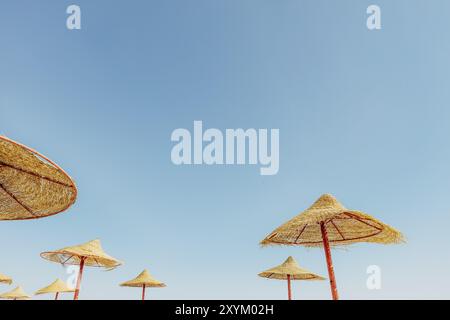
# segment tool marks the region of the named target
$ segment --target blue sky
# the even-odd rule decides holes
[[[39,252],[100,238],[106,251],[126,263],[110,273],[87,268],[80,299],[138,299],[139,291],[117,286],[147,268],[157,278],[167,283],[168,288],[149,290],[148,299],[285,299],[286,284],[259,278],[255,274],[282,262],[290,254],[304,267],[326,276],[325,258],[321,249],[289,248],[260,248],[258,242],[269,232],[310,205],[321,193],[332,193],[349,208],[363,210],[403,231],[409,241],[406,245],[388,246],[361,244],[333,252],[338,288],[343,299],[450,298],[448,234],[450,178],[450,110],[449,1],[355,1],[295,0],[145,1],[15,1],[2,1],[0,8],[0,133],[35,148],[62,166],[77,182],[80,197],[69,211],[54,217],[33,221],[0,223],[1,272],[12,276],[29,294],[59,277],[66,278],[65,269],[39,258]],[[276,176],[260,176],[256,166],[174,166],[170,160],[171,132],[177,128],[192,128],[193,120],[202,120],[205,128],[280,128],[280,170]],[[330,299],[328,282],[294,283],[295,299]],[[82,9],[82,31],[66,30],[66,6],[75,3]],[[382,9],[382,31],[369,31],[366,27],[366,7],[375,3]],[[375,264],[382,269],[382,290],[366,289],[366,267]]]

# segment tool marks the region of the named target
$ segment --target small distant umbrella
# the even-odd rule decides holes
[[[4,293],[0,295],[0,299],[22,300],[30,299],[31,297],[23,291],[22,287],[18,286],[18,287],[11,291]]]
[[[151,276],[147,270],[143,270],[137,277],[133,279],[120,284],[120,286],[133,287],[142,287],[142,300],[145,300],[145,292],[147,287],[165,287],[167,286],[163,283],[155,279]]]
[[[75,202],[77,194],[77,189],[72,179],[58,166],[50,160],[32,149],[0,135],[0,220],[18,220],[35,219],[50,216],[65,211]]]
[[[365,242],[385,244],[399,243],[403,242],[403,237],[401,233],[395,229],[363,212],[354,210],[348,210],[331,195],[324,194],[308,209],[276,229],[260,242],[263,246],[270,245],[301,245],[309,247],[318,247],[323,246],[325,251],[332,295],[333,299],[337,300],[338,296],[331,254],[330,246],[334,246],[347,245],[359,242]]]
[[[62,280],[58,279],[55,280],[55,281],[48,286],[41,289],[36,292],[35,295],[48,294],[50,293],[55,294],[55,300],[58,300],[59,294],[59,293],[74,292],[75,290],[71,288],[68,287]]]
[[[291,280],[324,280],[326,279],[305,269],[301,268],[297,263],[291,255],[282,264],[273,268],[267,270],[258,274],[261,277],[272,279],[283,280],[287,280],[288,288],[288,300],[292,300],[291,287]]]
[[[78,299],[84,266],[102,267],[110,269],[114,269],[123,263],[105,253],[101,246],[100,240],[97,239],[80,245],[63,248],[58,250],[41,253],[41,257],[50,261],[60,263],[64,265],[79,265],[80,267],[74,296],[74,300],[78,300]]]
[[[9,277],[0,273],[0,283],[8,284],[8,285],[12,284],[12,279]]]

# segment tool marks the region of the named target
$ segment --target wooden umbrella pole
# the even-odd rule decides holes
[[[80,288],[82,278],[83,268],[84,270],[85,259],[86,259],[85,257],[81,257],[79,273],[78,275],[76,287],[74,295],[74,300],[78,300],[78,299]]]
[[[291,276],[289,275],[287,275],[288,292],[288,300],[292,300],[291,289]]]
[[[326,228],[324,222],[321,222],[320,225],[322,236],[325,253],[327,262],[327,265],[330,282],[332,296],[333,300],[338,300],[338,292],[337,290],[335,277],[330,248],[328,236]]]
[[[146,285],[144,284],[142,288],[142,299],[144,302],[145,298],[145,295]]]
[[[55,297],[54,301],[55,300],[58,300],[59,292],[56,292]]]

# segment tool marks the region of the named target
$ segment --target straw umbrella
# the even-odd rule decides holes
[[[75,290],[68,287],[62,280],[58,279],[55,280],[55,281],[48,286],[41,289],[36,292],[35,295],[47,294],[50,293],[55,294],[55,299],[53,300],[58,300],[59,294],[59,293],[70,292],[74,292]]]
[[[145,300],[145,292],[147,287],[165,287],[167,286],[163,283],[155,279],[151,276],[147,270],[143,270],[137,277],[133,279],[120,284],[120,286],[129,287],[142,287],[142,300]]]
[[[8,284],[8,285],[12,284],[12,279],[9,277],[5,275],[0,273],[0,283]]]
[[[305,211],[279,227],[269,234],[261,243],[263,246],[270,245],[301,245],[309,247],[318,247],[323,246],[325,251],[332,295],[333,299],[337,300],[338,296],[331,254],[330,246],[334,246],[347,245],[359,242],[365,242],[385,244],[399,243],[403,242],[403,237],[400,232],[388,225],[383,223],[363,212],[354,210],[348,210],[331,195],[325,194],[320,197],[312,206]]]
[[[77,189],[72,179],[58,166],[50,160],[32,149],[11,140],[0,135],[0,220],[16,220],[35,219],[50,216],[67,210],[75,201],[77,194]]]
[[[101,246],[100,240],[96,239],[83,244],[64,248],[58,250],[45,252],[41,253],[41,257],[50,261],[60,263],[64,265],[79,265],[79,272],[74,296],[74,300],[78,300],[78,299],[84,266],[101,267],[112,269],[114,269],[123,263],[105,253]]]
[[[19,286],[14,289],[14,290],[4,293],[0,295],[0,299],[23,300],[30,299],[31,297],[23,291],[22,287]]]
[[[262,272],[258,274],[261,277],[272,279],[283,280],[287,280],[288,294],[288,300],[292,300],[291,287],[291,280],[324,280],[326,279],[305,269],[301,268],[292,256],[289,256],[282,264],[275,267]]]

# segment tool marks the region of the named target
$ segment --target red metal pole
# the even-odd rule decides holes
[[[142,299],[144,302],[145,298],[145,295],[146,285],[144,284],[142,288]]]
[[[332,296],[333,300],[338,300],[338,292],[337,290],[335,277],[330,248],[327,231],[324,222],[321,222],[320,225],[322,235],[325,254],[326,255],[327,265],[330,283]]]
[[[292,300],[291,289],[291,276],[289,275],[287,275],[288,292],[288,300]]]
[[[59,292],[56,292],[55,296],[55,300],[58,300]]]
[[[78,299],[80,288],[82,278],[83,268],[84,270],[85,259],[86,259],[85,257],[81,257],[80,266],[79,272],[77,280],[76,289],[74,295],[74,300],[78,300]]]

